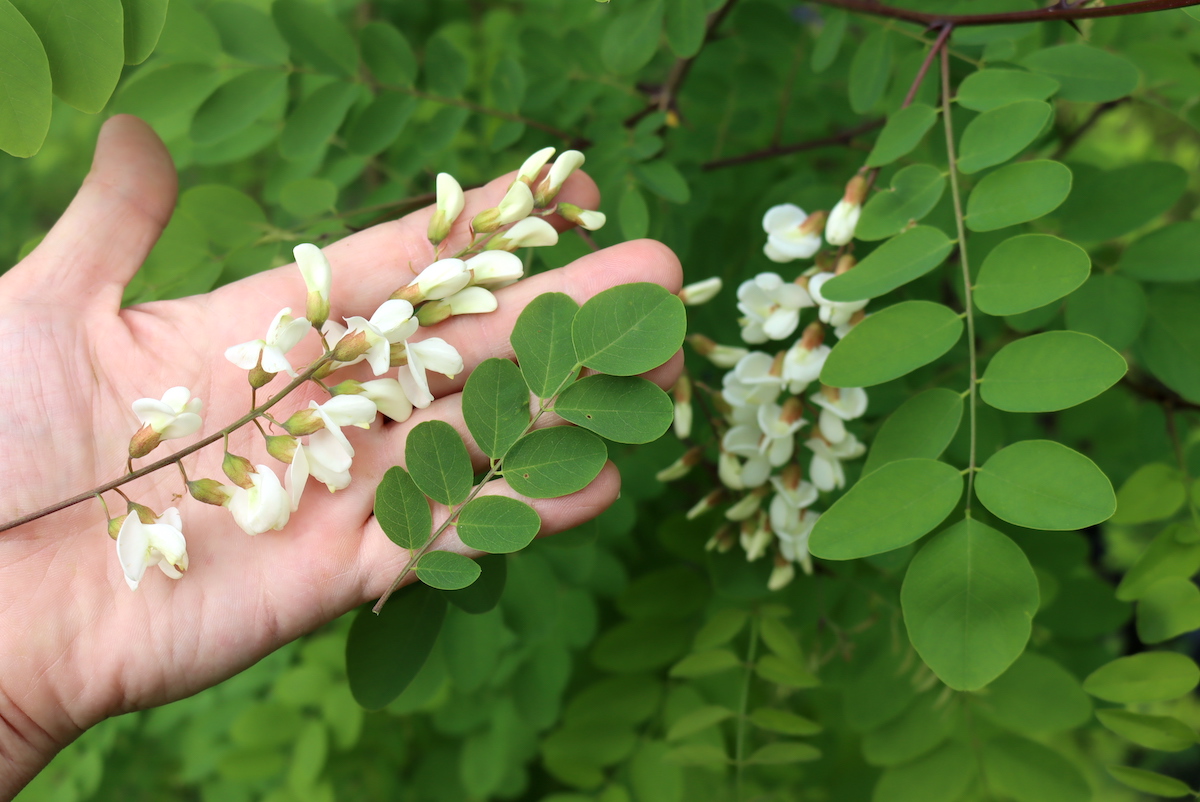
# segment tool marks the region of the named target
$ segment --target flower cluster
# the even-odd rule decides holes
[[[436,258],[405,285],[396,289],[369,317],[347,316],[341,323],[330,317],[333,270],[323,251],[313,244],[299,244],[293,252],[307,291],[304,316],[296,317],[289,306],[275,314],[263,337],[229,347],[224,354],[230,363],[247,372],[253,408],[244,420],[220,432],[227,446],[222,468],[227,480],[184,478],[189,494],[199,501],[226,508],[238,526],[250,535],[283,528],[298,508],[310,476],[333,492],[349,487],[355,449],[344,427],[370,428],[379,414],[399,422],[434,402],[428,374],[437,373],[452,378],[464,370],[464,360],[452,343],[421,332],[453,316],[491,312],[499,306],[494,292],[522,278],[525,263],[514,253],[518,248],[556,245],[558,233],[545,218],[555,213],[583,228],[598,229],[606,222],[602,213],[555,201],[566,179],[584,163],[579,151],[564,151],[541,176],[555,149],[546,147],[526,160],[498,206],[478,212],[469,221],[469,242],[453,255],[440,258],[467,202],[463,190],[451,175],[437,175],[437,201],[427,230]],[[129,513],[109,520],[109,533],[116,541],[119,562],[129,587],[136,589],[148,568],[157,565],[168,577],[179,578],[189,565],[181,515],[174,506],[161,515],[127,498]],[[129,442],[129,461],[148,455],[164,440],[190,436],[202,427],[202,403],[185,387],[174,387],[160,399],[138,399],[132,409],[143,425]],[[260,429],[269,457],[286,465],[282,481],[274,468],[228,451],[228,433],[251,421]],[[322,403],[315,401],[280,422],[266,410],[305,381],[312,381],[331,397]],[[297,369],[289,355],[312,331],[318,333],[324,353],[309,365]],[[257,392],[282,372],[294,381],[262,407],[256,407]],[[348,378],[331,386],[324,381],[335,372],[363,363],[375,379]],[[270,434],[257,419],[267,420],[279,430]]]

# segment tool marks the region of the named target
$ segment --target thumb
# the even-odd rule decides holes
[[[128,115],[118,115],[108,120],[101,128],[91,169],[69,207],[36,249],[4,277],[5,291],[43,303],[58,303],[79,307],[98,303],[116,311],[126,284],[137,271],[171,217],[178,183],[172,159],[161,140],[145,122]]]

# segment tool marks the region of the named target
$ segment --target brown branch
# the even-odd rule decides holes
[[[787,145],[773,146],[736,156],[713,160],[702,164],[702,170],[709,171],[810,150],[839,145],[846,146],[856,137],[882,127],[886,121],[881,118],[863,124],[828,136]]]
[[[1121,380],[1120,384],[1142,398],[1173,409],[1200,410],[1200,405],[1187,400],[1170,389],[1161,386],[1142,383],[1127,375]]]
[[[1079,8],[1057,4],[1050,7],[1032,10],[984,14],[937,14],[884,5],[868,0],[813,0],[816,4],[846,9],[859,13],[896,19],[933,27],[939,27],[949,24],[957,27],[970,26],[1011,24],[1015,23],[1060,20],[1068,21],[1082,19],[1124,16],[1200,5],[1200,0],[1144,0],[1112,6]]]

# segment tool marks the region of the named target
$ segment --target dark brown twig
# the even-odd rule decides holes
[[[1200,0],[1140,0],[1119,5],[1081,8],[1059,4],[1050,7],[1032,10],[983,14],[936,14],[880,4],[871,0],[813,0],[816,4],[847,9],[854,12],[906,21],[932,27],[950,24],[956,27],[1011,24],[1015,23],[1060,20],[1068,21],[1082,19],[1124,16],[1189,7],[1200,4]]]
[[[707,171],[715,170],[751,162],[773,158],[825,147],[849,145],[854,138],[882,127],[886,121],[881,118],[863,124],[831,135],[788,145],[773,146],[736,156],[713,160],[702,164],[702,170]]]

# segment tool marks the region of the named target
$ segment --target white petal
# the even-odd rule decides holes
[[[793,204],[788,203],[771,207],[764,215],[762,223],[764,232],[770,234],[792,228],[799,227],[808,217],[804,210]]]
[[[320,294],[322,298],[328,300],[331,291],[332,271],[329,261],[319,247],[310,243],[303,243],[294,247],[293,253],[297,266],[301,273],[308,291]]]
[[[377,410],[375,403],[369,398],[364,395],[356,394],[348,394],[335,396],[320,406],[322,417],[328,419],[338,426],[361,426],[368,425],[374,421]]]
[[[369,321],[370,325],[385,337],[391,332],[398,329],[408,323],[413,314],[412,304],[402,299],[389,299],[380,305]],[[353,326],[353,322],[362,318],[347,318],[347,323]]]
[[[166,440],[189,436],[199,430],[203,424],[200,416],[186,411],[177,417],[159,433],[162,440]]]
[[[406,344],[411,366],[414,354],[418,356],[421,376],[423,380],[425,370],[430,370],[452,378],[464,369],[463,359],[457,350],[443,339],[435,337],[430,337],[418,342]]]
[[[118,559],[127,583],[132,590],[136,590],[148,566],[149,534],[136,513],[130,513],[124,521],[119,531],[116,543]]]
[[[349,469],[352,463],[353,452],[347,450],[342,442],[328,430],[319,430],[310,437],[307,456],[309,471],[314,474],[319,466],[332,471],[345,471]]]
[[[244,370],[250,370],[256,367],[259,357],[266,345],[265,341],[260,339],[229,347],[225,352],[225,358],[236,366]]]
[[[299,503],[306,485],[309,474],[309,468],[306,446],[300,445],[295,450],[292,461],[285,473],[285,487],[291,500],[291,509],[294,513],[298,509]]]

